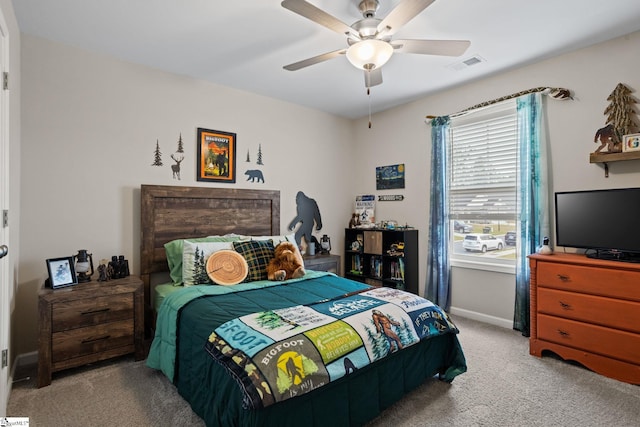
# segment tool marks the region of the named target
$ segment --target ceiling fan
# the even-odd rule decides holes
[[[316,56],[284,66],[286,70],[293,71],[335,58],[345,54],[350,63],[365,72],[365,84],[367,88],[381,84],[382,80],[381,68],[395,52],[429,55],[461,56],[471,44],[466,40],[418,40],[414,39],[392,40],[392,35],[436,0],[403,0],[383,20],[375,16],[379,5],[379,0],[361,0],[358,7],[363,17],[350,26],[304,0],[283,0],[281,6],[336,32],[346,35],[348,47]]]

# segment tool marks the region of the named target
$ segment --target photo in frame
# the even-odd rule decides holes
[[[78,283],[75,271],[73,257],[69,256],[70,257],[64,257],[48,259],[46,261],[49,278],[49,286],[54,289],[69,286],[75,285]]]
[[[229,183],[235,183],[236,179],[236,134],[234,133],[198,128],[197,131],[197,181]]]
[[[632,134],[624,135],[623,140],[623,152],[635,152],[640,151],[640,133],[635,133],[637,134]]]

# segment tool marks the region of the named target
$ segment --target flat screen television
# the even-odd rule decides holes
[[[556,246],[586,249],[585,253],[588,257],[633,262],[640,262],[640,188],[626,188],[618,189],[563,192],[555,192]]]

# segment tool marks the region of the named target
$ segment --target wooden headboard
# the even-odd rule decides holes
[[[280,235],[280,193],[276,190],[257,190],[175,186],[141,185],[141,245],[140,264],[141,278],[144,282],[145,302],[147,310],[151,307],[152,299],[150,285],[151,274],[169,271],[165,253],[164,244],[172,240],[234,233],[248,235]]]

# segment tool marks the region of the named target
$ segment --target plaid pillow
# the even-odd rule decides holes
[[[260,280],[267,280],[267,266],[272,258],[274,257],[274,248],[272,240],[250,240],[252,241],[237,242],[233,242],[234,249],[246,259],[249,270],[248,274],[244,282],[248,282]]]

